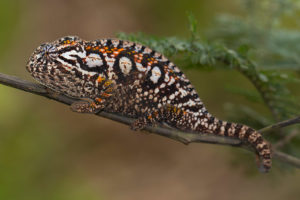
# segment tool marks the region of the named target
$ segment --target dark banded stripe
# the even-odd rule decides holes
[[[220,119],[217,124],[217,127],[215,131],[213,132],[218,135],[220,134],[220,130],[222,126],[222,122],[223,123]]]
[[[214,123],[215,117],[211,116],[208,121],[209,125],[210,124]]]
[[[229,122],[227,122],[225,126],[224,136],[228,136],[228,130],[231,126],[232,124]]]
[[[248,127],[248,128],[244,136],[244,139],[247,140],[252,133],[256,131],[255,130],[251,128]]]
[[[234,137],[238,137],[243,126],[244,125],[238,124],[236,124],[234,133]]]

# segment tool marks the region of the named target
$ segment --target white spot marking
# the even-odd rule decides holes
[[[143,72],[147,70],[141,63],[136,62],[136,66],[138,70]]]
[[[160,88],[164,88],[166,85],[167,84],[163,83],[160,85]]]
[[[115,73],[113,71],[113,67],[115,60],[114,58],[110,58],[106,56],[105,57],[106,62],[109,67],[108,66],[108,71],[107,75],[108,73],[108,78],[111,79],[113,79],[115,75]]]
[[[72,60],[77,60],[76,56],[80,57],[81,58],[85,58],[86,56],[86,52],[84,51],[85,52],[80,52],[73,50],[69,51],[68,51],[61,54],[61,56],[65,58],[65,59]]]
[[[141,50],[142,46],[143,45],[137,44],[136,43],[135,50],[135,51],[139,52]]]
[[[102,66],[103,64],[103,62],[100,56],[97,54],[91,53],[93,54],[91,54],[87,57],[86,58],[86,62],[87,66],[91,68],[99,66]]]
[[[151,73],[152,71],[152,74],[150,78],[150,79],[153,83],[157,83],[160,77],[161,77],[161,73],[160,69],[156,66],[152,69]]]
[[[149,48],[147,46],[144,50],[144,53],[149,54],[153,51]]]
[[[179,88],[180,94],[181,92],[181,97],[183,97],[187,95],[187,91],[181,88]]]
[[[170,80],[168,72],[167,74],[166,72],[164,81],[167,82]]]
[[[190,99],[187,103],[187,105],[191,106],[189,107],[196,105],[194,101]]]
[[[172,76],[168,84],[168,85],[172,85],[175,81],[175,80]]]
[[[123,58],[120,58],[119,63],[120,68],[122,72],[126,75],[128,75],[132,68],[132,63],[129,58],[125,57],[121,57]]]

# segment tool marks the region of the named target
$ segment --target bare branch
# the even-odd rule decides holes
[[[299,131],[298,130],[294,130],[289,134],[285,136],[285,137],[280,140],[275,144],[273,146],[274,149],[278,149],[289,143],[291,140],[299,134]]]
[[[194,142],[211,143],[215,144],[228,145],[237,147],[241,147],[249,150],[249,148],[240,141],[241,140],[219,136],[210,135],[205,133],[200,133],[200,134],[185,132],[180,131],[166,127],[161,126],[155,127],[147,126],[145,130],[162,136],[167,137],[180,142],[184,144],[188,144]],[[15,88],[31,93],[46,97],[53,100],[69,105],[70,105],[77,100],[66,96],[62,94],[58,94],[50,90],[42,85],[23,80],[16,77],[3,74],[0,73],[0,83]],[[96,115],[103,117],[125,124],[129,125],[135,120],[130,118],[122,116],[117,114],[104,112],[101,112]],[[275,150],[273,152],[276,157],[277,158],[296,167],[300,168],[300,159]],[[267,127],[261,130],[269,128]],[[276,125],[280,128],[281,126]],[[290,122],[289,124],[294,124]]]
[[[164,127],[152,127],[150,126],[145,128],[145,130],[154,133],[167,137],[174,139],[185,144],[188,144],[192,142],[200,142],[220,144],[236,146],[242,145],[241,141],[237,139],[227,138],[219,136],[210,135],[204,134],[206,133],[200,134],[190,133],[184,132],[184,133],[177,130]],[[69,105],[70,105],[77,100],[66,96],[62,94],[58,94],[49,89],[42,85],[23,80],[13,76],[2,74],[0,72],[0,83],[9,86],[35,94],[49,98],[60,102]],[[101,112],[96,115],[103,117],[125,124],[129,125],[135,120],[130,118],[122,116],[117,114],[104,112]]]
[[[291,164],[295,167],[300,168],[300,159],[297,158],[282,152],[278,151],[274,151],[273,154],[274,157],[284,162]]]
[[[294,124],[300,123],[300,116],[290,119],[280,122],[276,123],[266,127],[259,130],[260,133],[265,133],[270,131],[273,130],[280,128],[286,127]]]

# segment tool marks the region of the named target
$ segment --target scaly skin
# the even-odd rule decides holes
[[[195,90],[189,81],[179,68],[162,55],[144,46],[132,42],[109,39],[86,41],[74,36],[68,36],[42,45],[35,50],[27,65],[27,69],[37,81],[57,92],[80,99],[71,106],[73,111],[84,113],[94,113],[102,111],[113,112],[137,119],[131,126],[136,130],[157,123],[166,123],[175,128],[185,131],[192,131],[196,133],[207,133],[240,139],[254,148],[259,158],[262,171],[267,172],[271,167],[271,151],[270,146],[257,131],[244,125],[222,121],[214,117],[207,111]]]

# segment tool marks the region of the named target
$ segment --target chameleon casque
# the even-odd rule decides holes
[[[260,133],[251,128],[244,125],[222,121],[209,114],[190,82],[178,67],[161,54],[147,47],[132,42],[113,39],[105,39],[90,41],[85,41],[75,36],[67,36],[50,43],[43,44],[34,51],[27,65],[27,69],[38,82],[55,91],[80,100],[71,105],[72,110],[81,113],[96,113],[102,111],[114,112],[136,119],[131,126],[136,130],[159,123],[165,123],[172,127],[185,131],[191,131],[197,133],[205,133],[237,138],[254,148],[260,161],[260,169],[266,173],[271,167],[271,148],[268,142],[264,140]]]

